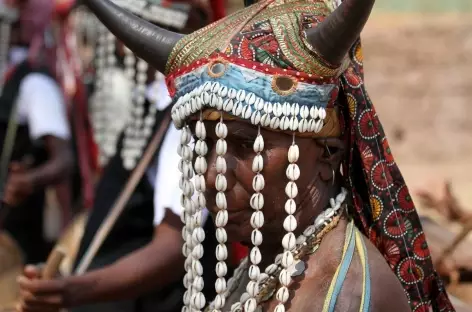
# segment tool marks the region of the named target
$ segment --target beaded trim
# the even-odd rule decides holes
[[[291,252],[294,259],[299,260],[306,255],[313,254],[318,248],[323,237],[329,232],[336,227],[339,222],[342,213],[346,208],[345,200],[347,195],[347,190],[343,188],[336,198],[330,200],[330,207],[323,211],[315,220],[313,224],[304,230],[303,234],[297,238],[296,246]],[[269,265],[265,270],[265,273],[261,273],[259,279],[259,293],[256,299],[258,305],[270,299],[274,294],[277,286],[279,274],[283,270],[282,263],[283,254],[279,254],[276,258],[274,264]],[[242,278],[247,272],[249,265],[249,260],[247,256],[235,270],[232,278],[229,279],[227,289],[224,294],[227,299],[238,287]],[[244,303],[250,298],[249,293],[243,293],[240,302],[234,303],[231,308],[231,312],[242,312]],[[214,310],[214,301],[204,310],[209,311]]]
[[[224,111],[232,115],[246,120],[250,120],[253,125],[260,125],[264,127],[269,127],[275,130],[289,131],[310,132],[319,133],[325,124],[325,120],[327,116],[326,109],[322,107],[300,105],[296,103],[293,104],[286,102],[282,104],[268,102],[250,92],[228,88],[218,82],[207,82],[180,97],[172,108],[172,118],[176,127],[179,129],[183,127],[185,121],[192,115],[204,108],[211,108]]]
[[[119,70],[116,65],[115,51],[116,45],[116,37],[101,24],[99,24],[99,38],[96,51],[96,65],[97,69],[96,90],[91,102],[93,127],[95,139],[98,143],[100,155],[100,163],[103,167],[116,153],[116,144],[120,133],[125,130],[122,147],[120,152],[123,166],[126,170],[134,169],[143,152],[150,137],[155,123],[157,108],[155,104],[157,100],[148,94],[146,84],[148,64],[143,60],[137,59],[130,49],[125,48],[124,66],[125,64],[123,82],[117,86],[112,80],[121,81],[119,75],[110,75],[110,70]],[[158,81],[163,81],[164,76],[156,71],[154,87],[158,85]],[[119,102],[108,96],[114,92],[120,95]],[[145,109],[146,97],[150,102],[149,108]],[[119,93],[112,88],[119,87]]]

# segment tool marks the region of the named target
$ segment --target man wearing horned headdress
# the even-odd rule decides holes
[[[163,138],[155,154],[155,159],[139,182],[121,215],[98,252],[86,274],[50,281],[32,280],[40,275],[34,267],[27,267],[20,283],[23,293],[19,308],[23,311],[51,311],[66,307],[74,311],[180,311],[184,289],[180,279],[184,274],[181,250],[182,238],[180,229],[181,221],[178,158],[175,154],[180,140],[180,134],[172,124],[168,125]],[[95,203],[87,222],[78,253],[76,266],[80,267],[81,261],[103,222],[143,155],[153,135],[170,116],[171,102],[163,76],[143,60],[138,58],[101,25],[96,57],[97,71],[97,86],[91,105],[97,140],[105,166],[97,187]],[[133,13],[159,25],[187,32],[204,26],[212,20],[211,13],[215,14],[213,19],[220,18],[215,13],[214,6],[210,9],[184,2],[166,7],[150,1],[142,8],[134,1],[116,1],[119,5],[127,8]],[[209,237],[214,231],[212,223],[207,222]],[[158,21],[147,12],[160,12]],[[209,269],[215,264],[210,254],[208,261]],[[209,238],[207,242],[211,248],[217,244]],[[211,275],[208,283],[215,283]],[[179,10],[179,5],[189,10]]]
[[[68,178],[72,170],[73,157],[70,147],[70,131],[66,111],[63,80],[65,66],[70,65],[65,58],[61,64],[55,53],[62,48],[60,23],[52,24],[53,18],[57,18],[64,8],[66,12],[71,6],[71,0],[58,5],[53,1],[28,0],[24,1],[10,1],[2,0],[0,4],[1,73],[0,120],[0,133],[3,158],[1,172],[7,176],[0,177],[2,190],[1,225],[19,245],[24,253],[24,260],[33,263],[44,261],[49,248],[43,234],[43,222],[45,187],[54,186]],[[13,152],[10,159],[7,151],[12,147]]]
[[[262,0],[188,36],[166,31],[136,18],[107,1],[88,0],[87,4],[114,34],[136,53],[164,72],[173,101],[172,115],[175,126],[182,130],[179,149],[184,227],[185,288],[183,311],[431,311],[455,311],[435,271],[417,213],[399,169],[396,165],[378,117],[365,89],[359,35],[370,14],[375,0],[346,0],[338,6],[337,1],[305,0]],[[203,254],[202,213],[206,207],[211,211],[216,228],[216,297],[207,299],[201,291],[214,285],[204,285]],[[249,256],[227,281],[227,244],[233,241],[243,242],[251,248]],[[193,151],[189,144],[193,136],[196,142]]]

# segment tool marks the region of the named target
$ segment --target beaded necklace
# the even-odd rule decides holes
[[[265,273],[261,273],[259,277],[259,292],[256,298],[257,306],[251,307],[251,311],[257,311],[261,309],[260,304],[269,300],[275,293],[279,278],[290,279],[301,274],[305,269],[305,264],[301,259],[306,255],[310,255],[316,252],[320,245],[322,238],[329,232],[337,226],[343,211],[346,207],[344,202],[347,194],[347,190],[343,188],[336,198],[330,198],[330,207],[323,211],[315,220],[313,224],[307,227],[304,231],[297,239],[296,246],[289,254],[295,260],[293,265],[289,267],[290,276],[280,276],[283,270],[282,264],[288,260],[283,258],[286,253],[277,255],[274,263],[270,265],[265,269]],[[247,274],[251,275],[249,269],[250,259],[251,255],[241,261],[240,265],[235,270],[232,278],[228,280],[227,290],[223,294],[225,298],[229,298],[236,290],[241,282],[244,275]],[[250,297],[249,292],[244,292],[241,296],[239,301],[231,305],[231,312],[242,312],[244,304]],[[276,294],[277,300],[288,299],[289,293],[281,287]],[[205,311],[210,311],[214,309],[215,302],[211,302]]]

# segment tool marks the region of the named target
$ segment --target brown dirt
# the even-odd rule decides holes
[[[421,187],[436,188],[439,181],[444,178],[451,179],[459,199],[465,204],[472,201],[472,177],[469,176],[472,171],[472,85],[472,20],[471,15],[450,14],[446,15],[398,15],[374,14],[363,34],[365,61],[366,85],[376,107],[391,143],[394,154],[411,188]]]

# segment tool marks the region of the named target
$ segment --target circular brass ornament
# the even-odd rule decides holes
[[[227,69],[227,62],[224,60],[217,59],[208,64],[208,68],[207,71],[209,76],[213,78],[218,78],[224,75]]]
[[[295,92],[295,91],[297,87],[298,81],[293,78],[289,76],[278,75],[274,75],[272,81],[272,89],[277,93],[281,95],[289,95]]]

